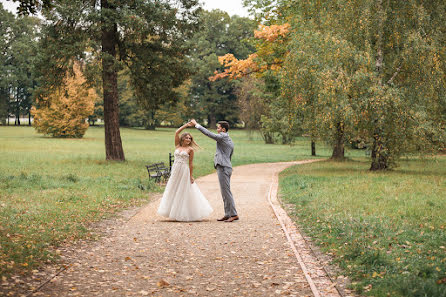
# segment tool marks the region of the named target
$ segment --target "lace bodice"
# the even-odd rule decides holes
[[[174,153],[174,158],[175,156],[174,163],[183,163],[188,164],[189,162],[189,155],[188,153],[184,151],[180,151],[179,149],[176,149]]]

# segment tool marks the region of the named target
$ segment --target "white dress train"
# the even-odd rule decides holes
[[[176,149],[174,153],[175,159],[172,167],[171,174],[162,197],[157,213],[162,216],[179,221],[195,221],[200,220],[208,216],[213,210],[209,203],[199,189],[196,183],[191,184],[190,180],[189,161],[189,155],[187,152]]]

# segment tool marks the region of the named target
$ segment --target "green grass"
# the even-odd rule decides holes
[[[121,129],[126,162],[105,162],[104,131],[102,127],[90,127],[83,139],[55,139],[36,134],[32,127],[0,127],[0,274],[23,273],[57,257],[54,248],[63,243],[92,236],[89,226],[91,222],[97,221],[129,206],[141,205],[150,199],[150,193],[163,190],[149,180],[144,165],[161,161],[168,163],[168,153],[174,150],[174,129],[165,128],[152,131],[137,129]],[[234,165],[253,163],[309,159],[310,142],[304,138],[298,140],[295,145],[265,145],[258,133],[250,133],[243,131],[231,130],[230,134],[236,145],[233,160]],[[202,149],[195,154],[195,178],[213,172],[213,158],[215,151],[215,142],[194,129],[189,129]],[[326,157],[330,153],[325,147],[318,146],[319,154]]]
[[[376,173],[367,171],[371,164],[363,159],[340,163],[326,161],[289,168],[280,175],[280,191],[283,202],[295,205],[293,214],[305,233],[311,236],[323,251],[332,254],[334,260],[353,281],[353,286],[359,293],[375,297],[384,296],[446,296],[446,157],[442,156],[432,160],[411,159],[402,161],[400,167],[392,171]]]

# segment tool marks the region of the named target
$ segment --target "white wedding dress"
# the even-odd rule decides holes
[[[213,210],[209,203],[199,189],[196,183],[191,184],[190,180],[189,161],[189,155],[187,152],[176,149],[174,153],[175,158],[170,177],[167,184],[157,213],[162,216],[170,218],[179,221],[196,221],[208,216]]]

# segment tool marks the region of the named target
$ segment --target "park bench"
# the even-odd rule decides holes
[[[154,163],[158,168],[158,169],[164,179],[167,180],[169,178],[170,174],[170,168],[166,167],[164,163],[165,162]]]
[[[153,178],[156,182],[160,182],[161,180],[162,179],[167,180],[170,176],[171,169],[174,161],[174,155],[170,153],[169,154],[169,167],[165,166],[164,162],[160,162],[151,164],[149,165],[145,165],[147,169],[149,176],[149,178]]]
[[[169,170],[171,170],[174,160],[174,155],[171,153],[169,153]]]
[[[159,169],[158,170],[158,166],[155,162],[155,164],[145,165],[147,169],[149,176],[150,179],[154,178],[156,182],[160,182],[163,175]]]

